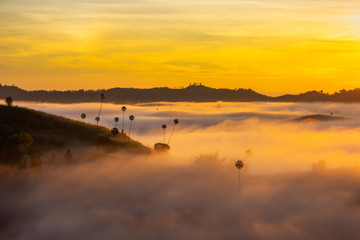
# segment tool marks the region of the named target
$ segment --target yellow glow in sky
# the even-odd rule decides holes
[[[169,0],[104,0],[53,1],[41,0],[0,0],[0,83],[17,85],[26,89],[78,89],[122,87],[186,86],[191,82],[200,82],[211,87],[244,88],[251,88],[258,92],[271,94],[294,93],[310,90],[322,90],[332,92],[340,89],[360,87],[360,6],[358,0],[292,0],[185,0],[181,1]]]

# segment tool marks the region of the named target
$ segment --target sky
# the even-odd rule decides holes
[[[250,88],[256,91],[272,95],[287,93],[296,93],[312,90],[323,90],[328,92],[359,87],[360,37],[360,8],[357,0],[187,0],[180,1],[168,0],[80,0],[76,1],[64,0],[0,0],[0,83],[19,86],[26,89],[92,89],[118,87],[134,87],[147,88],[161,86],[177,87],[186,86],[194,82],[217,88]]]

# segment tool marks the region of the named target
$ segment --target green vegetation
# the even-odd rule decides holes
[[[11,107],[0,105],[0,143],[0,163],[8,165],[15,165],[20,166],[24,159],[30,159],[30,165],[34,165],[41,164],[41,153],[49,152],[58,149],[63,149],[72,148],[78,146],[93,146],[100,147],[107,151],[116,151],[121,150],[136,153],[149,153],[151,150],[140,143],[132,140],[128,141],[128,137],[124,133],[113,136],[109,129],[72,120],[66,118],[45,113],[21,107]]]

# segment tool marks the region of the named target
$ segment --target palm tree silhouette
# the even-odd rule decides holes
[[[124,114],[126,110],[126,108],[124,105],[121,109],[123,113],[123,121],[122,130],[122,134],[124,131]]]
[[[13,98],[9,96],[10,97],[6,97],[5,99],[5,103],[7,104],[7,106],[11,107],[13,104]]]
[[[130,115],[129,117],[130,123],[129,134],[128,139],[128,143],[130,140],[130,135],[132,126],[132,122],[134,119],[134,115]]]
[[[179,120],[178,119],[174,119],[174,125],[171,133],[168,141],[168,146],[170,143],[170,141],[173,133],[177,124],[179,124]]]
[[[236,169],[237,168],[239,169],[238,176],[238,185],[240,191],[240,171],[244,166],[244,165],[243,161],[239,160],[235,162]]]
[[[83,113],[82,112],[81,117],[84,121],[86,119],[86,115],[87,114]]]
[[[167,127],[166,124],[164,124],[162,125],[164,138],[163,143],[165,143],[165,131]]]
[[[100,117],[96,117],[95,120],[97,123],[97,127],[100,120]]]
[[[95,118],[96,122],[97,122],[97,126],[100,120],[100,117],[102,109],[103,101],[104,103],[105,96],[102,92],[101,95],[101,103],[98,115],[99,116]]]
[[[117,127],[117,123],[119,122],[119,118],[117,117],[115,117],[114,120],[116,124],[115,127]]]

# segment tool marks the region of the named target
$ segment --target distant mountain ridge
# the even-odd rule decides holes
[[[217,89],[205,86],[201,84],[191,84],[187,87],[183,88],[178,88],[158,87],[149,89],[129,88],[116,88],[93,90],[86,90],[52,91],[38,90],[32,91],[28,91],[15,86],[0,85],[0,98],[4,98],[10,95],[16,101],[34,101],[41,102],[64,103],[96,102],[99,98],[99,93],[104,93],[106,97],[106,102],[119,103],[135,103],[158,102],[162,101],[169,102],[214,102],[218,101],[239,102],[265,101],[280,102],[360,102],[360,87],[353,90],[341,90],[332,94],[325,93],[322,91],[310,91],[295,95],[288,94],[276,97],[267,96],[256,92],[250,89]]]

